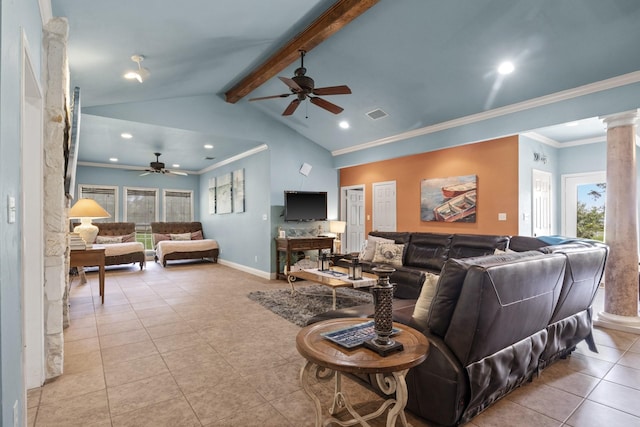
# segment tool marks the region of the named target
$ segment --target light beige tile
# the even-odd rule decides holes
[[[198,427],[202,425],[184,397],[180,397],[175,399],[154,404],[113,417],[113,427],[173,427],[177,426],[184,427]]]
[[[199,336],[196,332],[167,336],[166,337],[158,338],[153,340],[157,348],[160,353],[165,353],[201,344],[206,345],[206,341]]]
[[[610,371],[605,377],[605,380],[610,382],[640,390],[640,370],[634,368],[630,368],[626,366],[616,365]]]
[[[182,321],[180,322],[170,323],[166,323],[158,325],[153,326],[146,328],[148,332],[152,339],[162,338],[163,337],[185,333],[190,333],[195,332],[186,322]]]
[[[111,425],[106,391],[105,389],[85,394],[80,397],[62,396],[48,404],[44,404],[40,406],[37,413],[36,426],[77,426],[79,427],[91,425],[103,426],[106,427]]]
[[[171,323],[175,323],[183,320],[177,313],[173,312],[172,313],[159,315],[153,317],[149,317],[141,319],[141,320],[145,327],[150,327],[162,324]]]
[[[300,424],[292,424],[270,404],[264,404],[256,407],[249,411],[241,411],[225,419],[215,421],[206,427],[226,427],[249,426],[274,427],[298,427]]]
[[[28,408],[32,408],[37,407],[40,403],[40,399],[42,391],[42,390],[41,386],[37,388],[31,389],[27,391],[27,406]]]
[[[42,390],[41,401],[41,405],[50,404],[55,404],[57,400],[73,397],[81,396],[96,391],[105,389],[104,375],[102,369],[99,367],[95,369],[74,374],[63,375],[53,380],[45,385]]]
[[[613,363],[601,360],[575,353],[573,353],[568,359],[556,361],[554,365],[559,364],[566,365],[569,369],[599,378],[603,378],[615,364]]]
[[[98,335],[96,326],[90,326],[88,327],[71,327],[67,328],[64,332],[64,336],[65,342],[69,342],[95,337]]]
[[[596,386],[600,379],[595,377],[571,370],[564,364],[555,363],[544,369],[539,379],[540,381],[549,386],[575,394],[581,397],[586,397]]]
[[[549,417],[559,421],[563,421],[579,406],[582,401],[581,397],[575,395],[546,385],[541,382],[534,382],[515,390],[504,398],[536,412],[542,413]]]
[[[591,427],[614,426],[619,426],[636,427],[640,426],[640,418],[634,416],[626,412],[620,411],[588,400],[583,403],[571,417],[567,420],[566,425],[576,427]]]
[[[253,408],[262,405],[267,402],[253,389],[251,384],[247,381],[242,380],[237,377],[235,381],[226,381],[223,386],[214,384],[209,388],[194,393],[186,394],[186,397],[201,422],[205,425],[231,416],[243,412],[251,412]]]
[[[640,353],[630,352],[626,352],[621,358],[617,364],[633,368],[640,370]]]
[[[107,386],[112,387],[167,373],[169,372],[164,362],[158,353],[151,356],[129,360],[123,362],[105,366],[105,375]]]
[[[597,346],[605,346],[615,348],[622,351],[628,350],[638,339],[637,335],[626,332],[609,329],[594,328],[593,331],[594,340]]]
[[[98,331],[100,336],[130,331],[138,329],[143,329],[142,323],[137,318],[132,320],[128,320],[126,321],[101,324],[98,325]]]
[[[640,418],[640,407],[637,402],[640,402],[640,391],[632,388],[606,381],[602,381],[588,397],[588,400],[622,411],[626,412]]]
[[[107,391],[108,393],[111,415],[116,416],[162,402],[182,397],[180,390],[170,374],[163,374],[156,376],[114,387],[110,387]]]
[[[171,373],[182,391],[186,394],[198,392],[213,386],[222,387],[225,382],[237,380],[236,378],[241,379],[240,375],[229,365],[221,358],[201,364],[195,364],[176,370],[171,370]]]
[[[100,351],[92,351],[94,352],[71,354],[66,354],[64,361],[64,374],[73,374],[98,368],[102,369],[102,360]]]
[[[576,353],[584,356],[601,360],[613,363],[616,363],[623,355],[625,350],[621,350],[616,348],[604,346],[602,345],[598,346],[598,353],[593,352],[589,350],[585,342],[584,341],[577,345],[576,349]]]
[[[151,340],[146,330],[142,328],[143,329],[136,329],[129,331],[121,332],[112,334],[104,335],[100,337],[100,348],[105,349],[122,345],[140,342],[149,341]]]
[[[64,342],[64,352],[66,356],[71,355],[84,353],[88,353],[101,350],[100,349],[99,341],[97,337],[93,337],[95,338],[91,338],[70,342]]]
[[[156,347],[151,340],[122,345],[120,346],[107,348],[102,350],[103,364],[106,366],[126,361],[158,354]]]
[[[549,417],[542,413],[517,404],[508,400],[502,399],[471,420],[473,424],[479,427],[558,427],[562,425],[562,422]]]
[[[221,358],[221,355],[208,345],[202,345],[202,344],[162,354],[162,356],[170,371],[179,370],[193,365],[202,364],[213,362],[214,363]]]

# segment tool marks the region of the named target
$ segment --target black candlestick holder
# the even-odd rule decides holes
[[[378,280],[371,290],[375,307],[374,318],[374,329],[377,337],[364,342],[364,346],[378,353],[382,356],[386,356],[393,352],[403,350],[403,344],[395,341],[391,337],[393,330],[393,318],[392,307],[394,286],[389,282],[389,277],[396,269],[389,267],[377,267],[371,270],[378,276]]]

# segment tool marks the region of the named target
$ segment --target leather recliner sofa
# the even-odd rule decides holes
[[[406,378],[409,396],[407,408],[422,418],[439,425],[457,425],[468,421],[499,399],[531,378],[554,361],[571,353],[579,342],[586,340],[592,350],[596,351],[592,336],[592,303],[604,272],[608,249],[605,245],[580,242],[566,245],[546,246],[533,250],[467,258],[448,257],[442,268],[426,320],[413,318],[416,299],[394,300],[394,320],[422,331],[431,343],[426,361],[409,371]],[[328,318],[349,316],[372,317],[373,307],[368,305],[329,312],[312,319],[309,323]],[[512,238],[513,248],[528,249],[545,243],[529,238]],[[375,389],[375,377],[361,376],[362,380]]]

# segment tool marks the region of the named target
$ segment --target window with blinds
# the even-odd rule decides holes
[[[125,221],[129,222],[133,222],[140,225],[144,224],[148,225],[158,219],[157,210],[158,203],[157,202],[157,189],[131,188],[125,187]]]
[[[164,212],[164,220],[168,222],[188,222],[193,221],[193,191],[168,190],[164,190],[163,198],[164,202],[163,210]]]
[[[125,221],[130,222],[134,222],[136,226],[136,240],[143,243],[146,250],[153,250],[152,237],[150,223],[158,220],[158,189],[134,188],[125,187],[124,190],[125,207],[124,211]]]
[[[92,219],[93,222],[118,222],[118,186],[103,186],[78,184],[79,194],[79,198],[88,198],[94,200],[108,212],[112,216],[109,218]]]

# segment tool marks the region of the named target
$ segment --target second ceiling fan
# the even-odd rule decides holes
[[[249,101],[254,101],[277,98],[284,98],[293,95],[297,97],[287,107],[281,115],[286,116],[291,115],[297,108],[301,102],[308,98],[310,102],[334,114],[338,114],[343,111],[343,108],[323,99],[317,96],[348,94],[352,93],[349,87],[345,85],[317,88],[314,85],[314,80],[310,77],[305,75],[307,70],[304,67],[304,62],[305,50],[300,50],[301,62],[301,66],[295,70],[293,78],[277,77],[288,86],[291,92],[278,95],[268,96],[249,99]]]

